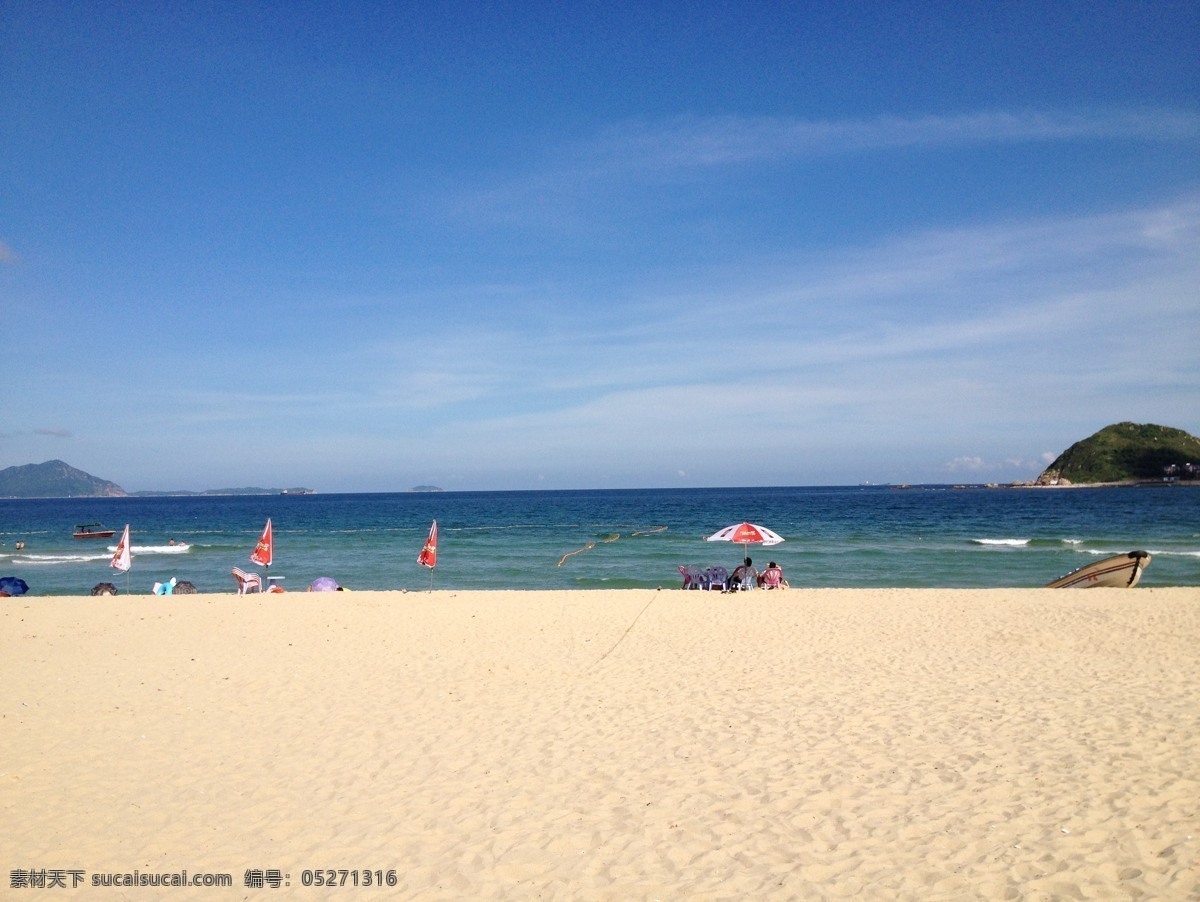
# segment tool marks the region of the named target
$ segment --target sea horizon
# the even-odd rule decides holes
[[[367,495],[552,492],[717,491],[799,490],[856,489],[860,488],[901,489],[1078,490],[1120,488],[1183,488],[1200,487],[1200,480],[1164,479],[1134,479],[1110,482],[1037,484],[1034,480],[1016,480],[1004,482],[874,482],[759,485],[668,486],[568,487],[480,488],[447,488],[433,485],[404,488],[349,491],[328,491],[304,487],[287,489],[251,487],[244,489],[209,489],[137,490],[118,495],[78,495],[0,496],[0,501],[31,500],[73,500],[127,498],[254,497],[325,495]]]

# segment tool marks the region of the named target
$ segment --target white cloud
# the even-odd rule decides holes
[[[591,146],[580,149],[580,159],[596,158],[598,170],[612,171],[612,167],[650,169],[728,165],[760,160],[819,156],[910,147],[949,147],[977,144],[1094,139],[1185,140],[1200,135],[1200,119],[1193,114],[1166,110],[1116,110],[1089,114],[1022,111],[990,111],[953,116],[883,117],[860,120],[809,121],[782,117],[681,117],[658,123],[627,122],[610,130]]]
[[[965,457],[958,457],[948,462],[946,466],[949,471],[954,472],[966,471],[975,472],[982,470],[986,466],[982,458],[977,456],[969,456]]]
[[[1037,422],[1086,416],[1108,422],[1104,409],[1127,407],[1147,383],[1162,379],[1195,385],[1199,363],[1191,329],[1200,281],[1200,203],[1189,199],[1160,208],[921,233],[786,265],[742,260],[701,284],[682,281],[667,295],[653,285],[627,287],[628,300],[609,306],[583,298],[563,318],[576,326],[536,330],[497,326],[487,312],[443,342],[418,334],[380,335],[357,356],[371,379],[321,385],[333,418],[350,421],[372,410],[381,418],[378,428],[401,435],[410,431],[405,411],[458,446],[480,437],[491,448],[510,447],[514,459],[532,445],[567,455],[587,442],[636,456],[645,446],[705,446],[725,454],[735,445],[711,425],[753,419],[757,439],[778,456],[807,438],[812,423],[837,424],[829,442],[866,440],[872,429],[926,429],[950,419],[972,430],[981,419]],[[997,458],[1037,458],[1036,449],[998,448]]]
[[[571,209],[585,201],[608,201],[615,186],[633,189],[644,180],[711,179],[715,168],[731,169],[763,163],[788,164],[850,155],[903,150],[950,150],[982,146],[1087,141],[1188,142],[1200,137],[1200,115],[1167,109],[1113,110],[1089,113],[1022,111],[988,111],[949,116],[883,116],[872,119],[813,121],[787,117],[709,116],[682,116],[656,121],[626,121],[578,143],[557,146],[544,154],[531,153],[535,168],[511,178],[497,180],[452,200],[450,207],[453,217],[528,225],[534,214],[555,223],[567,220]]]

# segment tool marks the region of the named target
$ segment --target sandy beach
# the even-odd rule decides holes
[[[1134,590],[792,590],[734,595],[681,591],[373,592],[1,599],[0,850],[5,898],[50,898],[17,886],[27,872],[66,882],[57,898],[704,899],[1196,899],[1200,886],[1200,589],[1141,588]],[[232,887],[92,887],[101,875],[179,874],[231,874]],[[327,870],[348,872],[337,890],[307,886]]]

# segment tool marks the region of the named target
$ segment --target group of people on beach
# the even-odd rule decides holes
[[[734,591],[747,587],[754,587],[766,589],[786,588],[788,584],[784,579],[781,568],[773,561],[769,562],[767,569],[759,573],[754,566],[751,557],[746,557],[742,565],[737,566],[729,578],[729,590]]]

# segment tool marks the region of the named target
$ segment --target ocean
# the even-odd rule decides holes
[[[268,517],[274,522],[275,560],[269,572],[288,591],[303,591],[316,576],[331,576],[348,589],[421,590],[434,589],[569,589],[678,587],[680,565],[737,565],[743,547],[703,541],[704,537],[743,519],[766,526],[786,538],[780,545],[747,549],[759,568],[776,560],[792,587],[1036,587],[1102,556],[1143,549],[1154,555],[1141,586],[1200,586],[1200,488],[1188,486],[1119,488],[1015,489],[853,487],[808,487],[211,496],[0,500],[0,576],[17,575],[30,585],[30,595],[87,595],[97,582],[112,582],[123,592],[143,593],[172,577],[193,582],[201,592],[234,592],[231,567],[256,570],[247,560]],[[134,565],[127,575],[108,567],[116,539],[73,539],[72,525],[98,521],[118,530],[131,526]],[[432,520],[439,523],[439,557],[433,572],[416,563]]]

